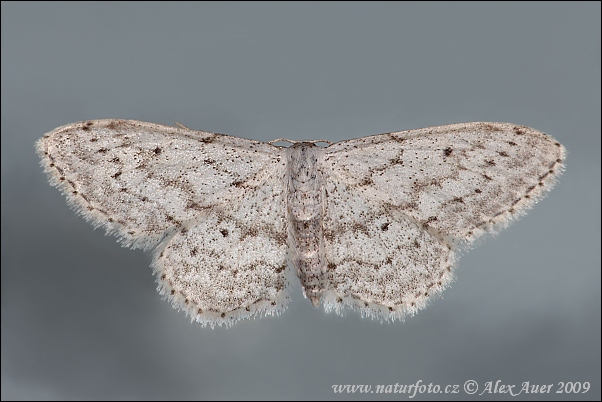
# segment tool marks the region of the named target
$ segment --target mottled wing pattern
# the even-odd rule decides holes
[[[452,279],[452,269],[455,259],[452,246],[436,232],[406,216],[399,209],[386,204],[373,202],[344,183],[333,180],[326,183],[327,202],[324,220],[324,248],[327,265],[326,271],[328,288],[323,295],[322,301],[327,311],[334,310],[341,314],[343,307],[350,307],[365,315],[387,320],[401,319],[425,306],[429,296],[440,292]]]
[[[238,319],[261,314],[270,315],[282,312],[289,300],[286,277],[287,259],[286,231],[284,227],[284,211],[277,206],[283,205],[282,193],[269,186],[265,186],[232,204],[233,212],[213,210],[188,227],[181,228],[167,243],[165,248],[160,247],[152,265],[160,278],[161,286],[160,292],[170,296],[175,307],[180,307],[189,313],[193,319],[203,324],[216,325],[235,323]],[[260,223],[262,218],[257,214],[263,214],[281,225],[267,225]],[[247,219],[241,220],[240,215]]]
[[[499,224],[505,224],[510,218],[531,206],[552,187],[558,174],[562,171],[565,149],[550,137],[531,128],[503,123],[466,123],[379,135],[336,143],[326,149],[324,164],[333,178],[346,184],[352,190],[375,202],[387,204],[400,209],[405,215],[419,223],[425,224],[458,243],[469,242]]]
[[[466,123],[386,134],[340,142],[326,148],[321,161],[321,168],[327,181],[326,186],[325,251],[329,265],[328,273],[331,288],[324,300],[326,307],[338,309],[342,306],[351,306],[372,315],[372,309],[383,319],[402,317],[425,305],[429,296],[440,291],[450,282],[455,258],[453,251],[459,246],[466,246],[483,234],[504,225],[530,207],[552,187],[558,174],[562,171],[565,150],[557,141],[531,128],[502,123]],[[352,249],[351,244],[362,245]],[[361,258],[354,258],[359,251]]]
[[[124,244],[134,247],[157,249],[153,265],[159,278],[161,291],[169,295],[175,306],[182,308],[203,324],[231,324],[237,319],[257,314],[270,314],[282,310],[287,299],[285,288],[286,245],[285,200],[283,181],[285,162],[278,148],[261,142],[216,134],[135,121],[113,120],[98,120],[76,123],[58,128],[37,141],[37,149],[50,179],[66,196],[73,207],[96,226],[104,226],[108,233],[115,233]]]

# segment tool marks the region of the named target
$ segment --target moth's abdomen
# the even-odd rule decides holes
[[[317,169],[317,154],[320,148],[310,143],[298,143],[288,148],[288,188],[287,206],[289,229],[288,237],[290,260],[296,269],[306,295],[314,305],[318,305],[322,293],[326,287],[324,271],[325,264],[322,221],[323,215],[322,178]]]

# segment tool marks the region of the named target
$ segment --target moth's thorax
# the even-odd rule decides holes
[[[318,169],[318,156],[321,148],[311,143],[301,142],[287,148],[288,163],[287,174],[288,193],[287,200],[287,215],[289,226],[288,238],[290,249],[290,259],[296,269],[303,286],[306,295],[314,305],[318,305],[321,295],[325,288],[324,275],[325,260],[324,253],[322,220],[323,212],[322,177]]]

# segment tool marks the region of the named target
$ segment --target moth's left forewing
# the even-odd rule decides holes
[[[506,123],[465,123],[385,134],[335,143],[326,149],[325,163],[330,165],[334,175],[372,200],[389,204],[410,218],[436,231],[457,243],[468,243],[485,233],[505,224],[529,208],[553,186],[559,173],[563,170],[565,150],[556,140],[534,129]]]

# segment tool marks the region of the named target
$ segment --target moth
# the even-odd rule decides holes
[[[96,227],[102,227],[128,247],[154,250],[153,266],[160,293],[202,325],[230,325],[244,318],[281,313],[287,306],[291,279],[300,281],[305,295],[313,304],[341,314],[346,308],[383,321],[401,319],[421,309],[452,282],[458,253],[487,232],[495,232],[523,214],[549,191],[564,168],[565,148],[554,139],[532,128],[506,123],[475,122],[388,133],[318,146],[321,141],[294,141],[287,147],[214,133],[136,121],[111,119],[86,121],[58,127],[35,144],[51,184],[59,188],[73,208]]]

